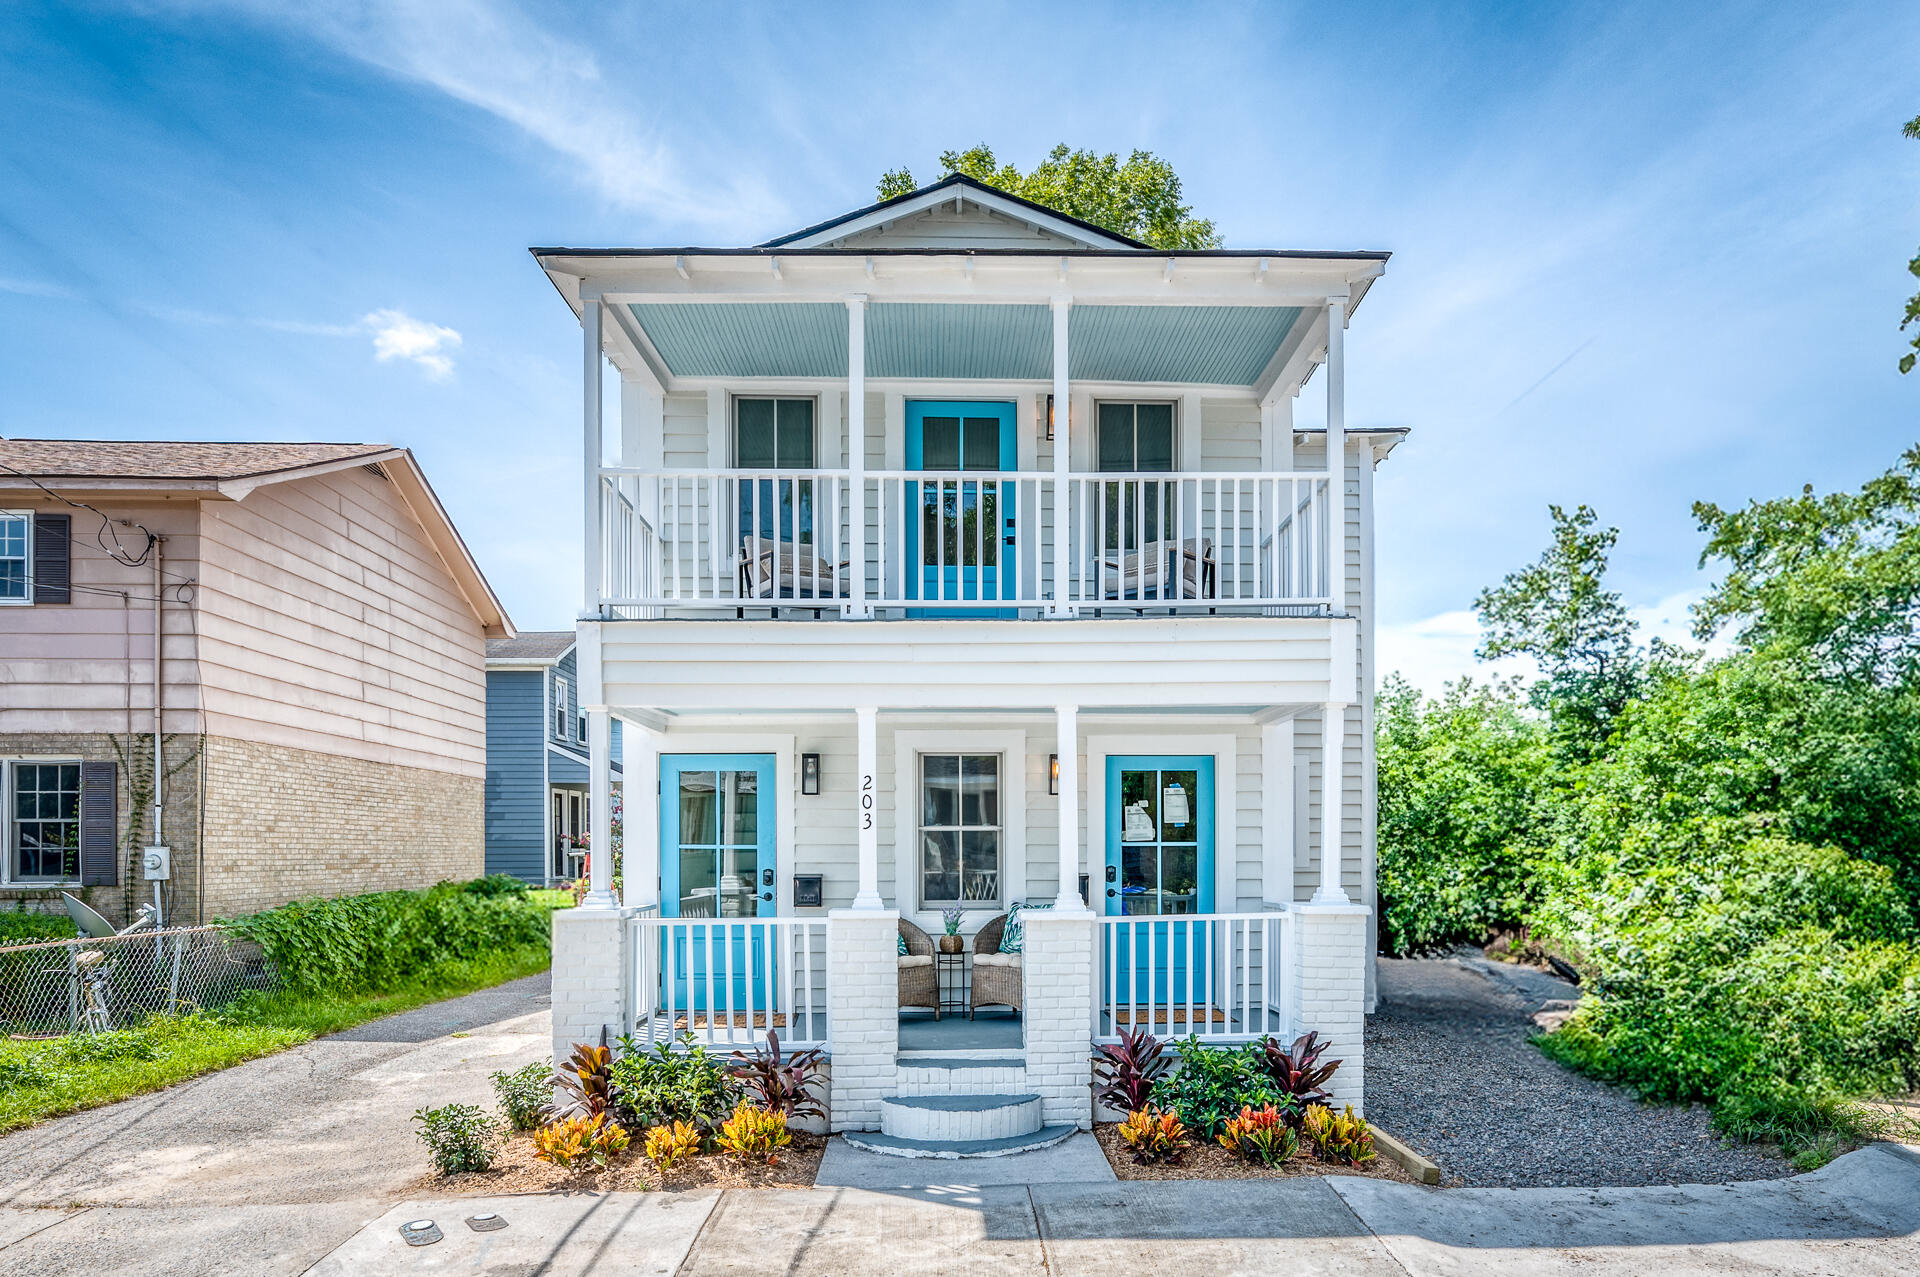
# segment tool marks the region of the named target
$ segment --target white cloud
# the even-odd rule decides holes
[[[0,291],[17,295],[55,299],[71,299],[78,295],[71,290],[54,283],[30,279],[0,277]]]
[[[454,365],[447,351],[462,344],[462,336],[456,330],[417,319],[397,309],[382,309],[367,314],[361,321],[372,334],[376,360],[384,362],[396,358],[416,362],[437,380],[450,376]]]

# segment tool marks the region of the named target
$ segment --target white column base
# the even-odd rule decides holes
[[[1365,1084],[1364,1049],[1366,974],[1369,961],[1366,945],[1368,909],[1360,904],[1310,904],[1292,906],[1293,951],[1285,956],[1288,1003],[1296,1020],[1295,1033],[1316,1032],[1329,1044],[1324,1059],[1342,1062],[1327,1084],[1335,1109],[1351,1103],[1357,1113],[1364,1113]]]
[[[1090,1044],[1093,1028],[1096,936],[1094,916],[1082,906],[1070,913],[1060,909],[1022,912],[1023,1022],[1027,1087],[1041,1097],[1044,1123],[1090,1129],[1092,1122]]]
[[[628,992],[632,974],[626,943],[627,921],[625,912],[610,907],[592,910],[581,908],[555,911],[552,916],[552,955],[551,994],[553,1059],[564,1062],[575,1043],[598,1044],[604,1029],[609,1041],[627,1031]]]
[[[829,1114],[832,1130],[876,1130],[881,1124],[881,1100],[895,1092],[898,1043],[898,974],[897,953],[898,913],[887,910],[834,910],[828,914],[828,1005],[831,1066]]]

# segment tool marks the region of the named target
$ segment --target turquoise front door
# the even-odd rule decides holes
[[[906,469],[950,475],[939,481],[909,483],[905,501],[915,516],[907,519],[908,588],[910,597],[926,600],[983,602],[1017,597],[1016,484],[963,478],[968,472],[1014,472],[1018,464],[1012,403],[911,401],[907,404]],[[939,615],[1008,615],[1007,608],[940,609]]]
[[[1114,948],[1106,974],[1112,1006],[1170,1004],[1169,1023],[1183,1019],[1188,1009],[1199,1015],[1209,1004],[1210,945],[1204,925],[1179,919],[1214,911],[1214,759],[1210,756],[1108,756],[1106,772],[1106,859],[1103,889],[1107,915],[1142,919],[1141,923],[1112,929]]]
[[[773,755],[661,755],[661,907],[663,917],[716,920],[713,925],[670,929],[672,952],[662,954],[662,973],[671,972],[673,1007],[692,1012],[765,1009],[767,957],[762,929],[727,921],[774,914],[775,823]]]

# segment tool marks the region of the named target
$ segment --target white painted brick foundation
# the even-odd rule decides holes
[[[624,1031],[630,966],[626,953],[627,924],[622,910],[574,908],[552,913],[552,1024],[554,1061],[564,1062],[575,1043],[598,1044],[603,1027],[611,1041]]]
[[[830,1035],[832,1059],[830,1122],[833,1130],[875,1130],[881,1126],[881,1100],[895,1092],[898,1039],[898,976],[897,953],[898,915],[895,911],[834,910],[828,917],[828,976]]]
[[[1027,1089],[1041,1097],[1045,1123],[1090,1129],[1092,1121],[1090,1046],[1093,1013],[1095,929],[1098,924],[1093,915],[1038,910],[1020,915],[1025,932],[1023,960],[1023,1017]]]
[[[1352,1104],[1357,1113],[1364,1113],[1364,1045],[1368,909],[1363,905],[1292,905],[1294,952],[1288,955],[1287,974],[1291,1004],[1301,1032],[1315,1030],[1329,1043],[1324,1060],[1339,1059],[1342,1065],[1327,1084],[1336,1105]]]

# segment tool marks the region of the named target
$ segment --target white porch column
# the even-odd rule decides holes
[[[861,293],[848,297],[848,422],[847,461],[850,495],[849,528],[851,544],[848,548],[849,597],[843,613],[850,618],[868,619],[874,614],[866,601],[865,561],[866,551],[865,426],[865,396],[864,320],[867,297]]]
[[[1052,561],[1053,603],[1048,615],[1062,618],[1071,614],[1068,603],[1069,589],[1070,494],[1069,490],[1071,401],[1069,390],[1069,357],[1068,342],[1072,301],[1067,296],[1052,299],[1053,337],[1053,466],[1054,492],[1052,505],[1053,531]],[[1063,752],[1063,767],[1067,761]]]
[[[1077,705],[1063,704],[1056,707],[1057,736],[1056,749],[1059,761],[1059,820],[1058,849],[1060,882],[1055,908],[1059,913],[1085,913],[1088,907],[1079,894],[1080,826],[1077,732]]]
[[[622,867],[622,904],[629,909],[659,905],[660,859],[661,854],[658,775],[660,735],[646,727],[624,719],[624,733]]]
[[[1331,536],[1328,550],[1329,593],[1333,600],[1333,611],[1340,613],[1347,610],[1345,563],[1346,504],[1344,491],[1346,446],[1345,441],[1344,329],[1346,320],[1347,298],[1328,298],[1327,313],[1327,412],[1326,457],[1329,476],[1329,513]]]
[[[856,910],[882,910],[884,906],[878,884],[877,799],[877,707],[859,707],[855,709],[857,724],[858,789],[856,811],[858,842],[859,885],[852,907]]]
[[[1345,773],[1344,764],[1345,705],[1329,703],[1323,707],[1323,725],[1322,810],[1319,885],[1311,901],[1318,904],[1344,904],[1350,902],[1342,884]]]
[[[1268,905],[1286,905],[1294,900],[1294,722],[1289,720],[1262,725],[1262,786],[1263,808],[1262,850],[1262,902]]]
[[[610,716],[603,707],[587,709],[589,749],[589,889],[581,907],[612,909],[618,906],[612,891],[614,856],[612,847],[611,728]]]
[[[582,314],[583,344],[583,450],[584,496],[583,563],[584,567],[582,616],[598,617],[602,582],[602,552],[600,474],[604,446],[602,428],[602,305],[597,297],[583,299]]]

